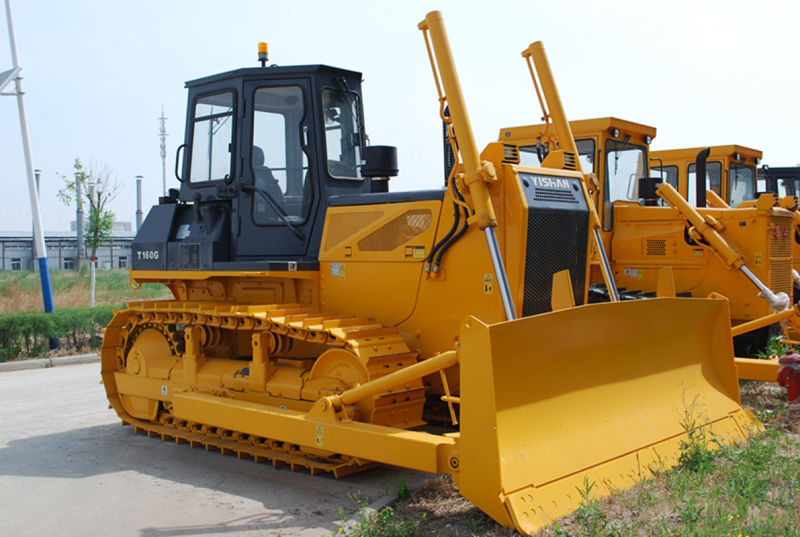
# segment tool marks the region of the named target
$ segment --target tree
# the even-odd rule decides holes
[[[97,249],[110,241],[114,217],[113,212],[108,208],[108,204],[113,200],[119,190],[119,186],[112,178],[111,172],[105,166],[99,166],[97,171],[92,169],[86,170],[78,157],[73,164],[74,173],[72,177],[62,175],[65,185],[58,193],[59,198],[67,205],[71,204],[73,196],[77,203],[88,202],[87,224],[84,235],[84,245],[90,252],[90,289],[89,306],[93,308],[95,301],[95,293]]]

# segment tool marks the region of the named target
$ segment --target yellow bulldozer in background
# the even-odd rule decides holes
[[[729,298],[738,354],[762,349],[770,334],[769,326],[780,322],[797,324],[797,311],[792,308],[792,214],[789,210],[776,204],[774,195],[764,195],[756,201],[731,209],[710,189],[707,196],[718,200],[716,207],[691,207],[676,189],[686,187],[686,178],[665,174],[663,183],[650,172],[649,146],[656,134],[656,128],[613,117],[567,122],[550,72],[530,67],[545,120],[543,124],[500,129],[499,140],[518,149],[521,163],[547,165],[550,152],[561,153],[574,136],[575,160],[564,163],[567,169],[582,169],[593,174],[587,184],[598,213],[597,234],[602,237],[592,255],[590,281],[596,300],[623,298],[639,298],[657,295],[659,270],[669,267],[673,274],[675,290],[681,296],[706,296],[715,293]],[[740,364],[741,377],[775,381],[778,365],[743,360]],[[611,286],[603,268],[607,263],[611,269]],[[710,169],[721,166],[714,160]],[[529,59],[531,50],[524,53]]]
[[[794,228],[782,231],[791,236],[793,267],[793,297],[800,297],[800,219],[797,184],[800,183],[798,168],[786,167],[771,168],[765,165],[760,171],[757,167],[762,158],[762,151],[738,145],[708,146],[706,191],[708,205],[715,208],[752,207],[766,202],[756,200],[766,192],[776,194],[777,198],[772,198],[777,206],[793,212]],[[651,173],[672,184],[692,206],[697,206],[697,189],[695,167],[696,156],[702,148],[651,151],[651,160],[656,164],[651,167]],[[800,338],[797,326],[791,326],[791,340],[795,341]]]
[[[762,158],[762,151],[739,145],[733,145],[709,146],[706,161],[706,185],[700,188],[706,192],[706,202],[709,206],[718,208],[737,207],[743,202],[757,199],[757,184],[758,174],[757,167]],[[700,147],[650,151],[651,175],[660,177],[674,187],[693,206],[697,206],[696,162],[698,153],[705,149]],[[717,199],[723,200],[725,204],[718,204]],[[715,195],[708,195],[712,191]]]
[[[261,55],[262,67],[240,69],[188,82],[188,120],[178,175],[182,186],[152,208],[133,243],[132,283],[157,282],[170,288],[174,300],[132,303],[115,314],[104,335],[101,372],[109,401],[123,422],[148,435],[340,476],[381,463],[451,475],[463,495],[497,521],[529,534],[580,505],[576,487],[592,481],[599,495],[622,489],[677,461],[688,411],[697,410],[690,420],[727,443],[741,439],[761,425],[741,406],[731,347],[727,300],[663,298],[587,306],[591,206],[579,171],[517,165],[513,147],[495,141],[478,154],[441,15],[432,11],[421,24],[452,146],[461,157],[443,190],[388,193],[388,178],[398,171],[393,147],[366,145],[360,73],[322,65],[266,67],[266,49]]]

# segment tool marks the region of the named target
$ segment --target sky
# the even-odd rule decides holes
[[[35,167],[41,169],[41,203],[44,231],[68,231],[76,211],[56,198],[77,157],[89,168],[109,170],[121,187],[112,207],[118,221],[135,222],[135,175],[143,175],[144,214],[162,192],[159,121],[163,105],[167,119],[167,187],[178,187],[174,174],[175,150],[183,141],[186,99],[185,81],[241,67],[257,66],[257,42],[268,41],[271,63],[289,65],[322,63],[362,72],[366,128],[372,144],[398,146],[400,174],[390,182],[390,190],[438,188],[442,181],[441,129],[436,91],[418,23],[434,8],[443,13],[477,143],[481,147],[497,138],[500,128],[539,122],[541,114],[521,51],[534,41],[543,41],[568,119],[613,116],[657,127],[652,149],[737,144],[763,150],[765,164],[790,167],[799,164],[800,82],[798,24],[800,2],[765,0],[757,3],[738,1],[593,1],[547,2],[538,0],[491,2],[467,0],[385,2],[373,1],[172,0],[102,1],[10,0]],[[16,99],[0,96],[0,180],[4,187],[0,209],[0,232],[29,230],[31,218]],[[0,73],[12,67],[4,10],[0,10]]]

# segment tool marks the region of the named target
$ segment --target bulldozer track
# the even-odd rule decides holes
[[[138,335],[145,329],[154,328],[161,332],[175,357],[181,357],[185,350],[181,328],[188,325],[201,326],[208,330],[265,332],[271,335],[272,350],[277,354],[289,352],[296,341],[319,344],[324,348],[341,348],[351,351],[366,362],[370,381],[417,362],[418,354],[409,350],[397,327],[387,327],[361,317],[335,315],[295,304],[271,305],[242,305],[171,301],[131,302],[126,310],[117,310],[108,327],[101,352],[103,363],[103,375],[109,400],[124,425],[131,425],[136,433],[143,432],[152,437],[226,454],[234,454],[239,458],[250,458],[257,462],[271,462],[274,467],[284,465],[293,470],[307,470],[312,474],[329,472],[338,477],[374,466],[372,462],[342,455],[328,453],[264,437],[179,419],[171,414],[171,402],[161,402],[156,421],[143,420],[130,415],[122,405],[112,373],[125,371],[127,356]],[[380,419],[399,415],[412,416],[406,425],[412,427],[422,424],[415,416],[420,416],[425,400],[424,388],[419,385],[401,387],[377,396],[376,405]],[[237,396],[232,391],[217,387],[189,386],[186,390],[206,391],[223,396]]]
[[[163,441],[173,441],[177,444],[185,444],[192,448],[202,447],[207,451],[216,451],[222,455],[235,455],[240,459],[250,458],[256,463],[270,463],[276,468],[284,466],[294,471],[308,471],[313,475],[331,473],[337,478],[377,466],[375,463],[349,457],[337,456],[323,458],[305,453],[300,446],[281,442],[263,437],[258,437],[230,430],[177,419],[171,416],[163,416],[158,424],[130,418],[122,418],[123,425],[131,425],[135,433],[143,433],[152,438],[159,438]]]

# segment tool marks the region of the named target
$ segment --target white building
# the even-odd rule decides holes
[[[33,270],[38,270],[35,254],[32,248],[32,235],[30,230],[21,232],[6,232],[0,231],[0,270],[10,271]],[[51,270],[77,270],[78,247],[76,233],[72,232],[45,232],[45,242],[47,251],[48,265]],[[119,268],[126,268],[131,262],[131,244],[135,235],[128,226],[128,231],[115,227],[109,243],[99,248],[97,254],[98,261],[97,267],[102,269]],[[88,252],[83,255],[84,260],[88,258]]]

